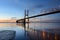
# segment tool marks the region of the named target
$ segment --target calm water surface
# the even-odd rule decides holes
[[[25,27],[23,24],[24,23],[17,23],[19,24],[15,23],[0,23],[0,31],[5,30],[12,30],[16,31],[16,35],[15,40],[60,40],[60,23],[28,23],[30,24],[27,23]]]

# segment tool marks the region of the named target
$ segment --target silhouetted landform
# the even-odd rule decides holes
[[[14,40],[16,32],[12,30],[2,30],[4,31],[0,31],[0,40]]]

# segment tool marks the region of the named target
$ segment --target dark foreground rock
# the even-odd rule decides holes
[[[9,30],[2,30],[4,31],[0,31],[0,40],[14,40],[16,32],[17,31]]]

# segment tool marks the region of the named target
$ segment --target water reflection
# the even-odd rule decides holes
[[[32,30],[34,31],[29,31],[28,34],[30,38],[30,39],[35,40],[60,40],[60,35],[59,35],[55,33],[51,33],[43,31],[38,31]]]
[[[14,27],[17,25],[14,23],[10,24],[12,23],[0,23],[0,40],[11,40],[15,39],[16,32],[17,31],[13,30],[13,26]]]
[[[60,23],[30,23],[28,24],[27,22],[25,27],[23,23],[0,23],[0,31],[3,30],[12,30],[16,31],[16,33],[15,40],[60,40]]]
[[[17,26],[16,23],[0,23],[0,27],[3,26]]]
[[[29,26],[28,22],[24,28],[26,38],[28,38],[30,40],[60,40],[60,29],[47,29],[43,30],[45,29],[39,30],[37,30],[29,27]],[[20,27],[20,24],[19,25]]]
[[[20,26],[24,27],[24,24],[22,23],[16,23],[17,26]]]

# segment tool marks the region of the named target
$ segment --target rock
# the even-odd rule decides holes
[[[13,40],[15,37],[16,31],[10,30],[2,30],[4,31],[0,31],[0,40]]]

